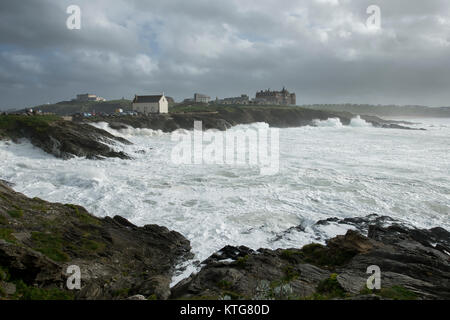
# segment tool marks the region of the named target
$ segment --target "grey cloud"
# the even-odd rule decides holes
[[[0,108],[30,105],[67,99],[79,92],[94,92],[107,98],[131,97],[135,93],[164,91],[179,100],[199,91],[220,97],[245,93],[252,95],[259,89],[285,86],[297,93],[298,103],[333,103],[346,102],[450,105],[450,94],[447,89],[450,84],[450,2],[443,0],[415,0],[377,0],[382,12],[382,31],[369,33],[364,25],[367,18],[366,9],[374,1],[358,0],[314,0],[308,1],[286,0],[208,1],[204,0],[128,1],[68,1],[46,0],[28,1],[1,1],[0,7],[0,93],[3,97]],[[69,30],[65,29],[66,7],[70,4],[78,4],[82,9],[82,30]]]

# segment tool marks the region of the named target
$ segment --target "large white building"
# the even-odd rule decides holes
[[[209,102],[211,98],[208,96],[203,94],[197,93],[195,93],[194,96],[194,102],[199,103],[209,103]]]
[[[72,99],[72,101],[84,101],[82,102],[91,101],[105,101],[107,100],[94,94],[90,94],[86,93],[87,94],[77,94],[77,95],[76,99]]]
[[[153,113],[168,113],[168,101],[164,94],[160,95],[155,95],[141,96],[135,95],[132,105],[133,110],[146,115]]]

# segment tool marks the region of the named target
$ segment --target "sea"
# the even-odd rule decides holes
[[[342,218],[366,216],[372,214],[388,216],[418,228],[442,227],[450,231],[450,119],[404,119],[411,122],[410,127],[427,130],[384,129],[375,127],[356,116],[349,125],[342,125],[339,119],[317,120],[310,126],[277,129],[277,172],[263,175],[258,164],[196,163],[182,163],[173,160],[173,150],[181,143],[174,138],[174,134],[190,136],[190,132],[183,130],[173,133],[144,129],[129,128],[118,131],[112,129],[105,123],[92,124],[131,141],[133,145],[114,144],[112,148],[126,152],[134,158],[130,160],[115,159],[93,160],[78,157],[68,160],[58,159],[33,146],[26,139],[18,143],[0,142],[0,178],[14,183],[14,189],[30,197],[38,197],[48,201],[81,205],[98,217],[121,215],[137,225],[157,224],[179,232],[190,240],[194,258],[179,265],[172,281],[172,285],[199,269],[203,260],[226,245],[243,245],[252,248],[297,248],[312,242],[324,243],[326,239],[346,232],[352,225],[321,226],[320,237],[317,231],[317,221],[333,217]],[[227,131],[268,130],[268,125],[264,123],[234,126]]]

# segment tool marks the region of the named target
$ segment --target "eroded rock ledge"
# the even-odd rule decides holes
[[[315,110],[297,107],[247,107],[229,106],[223,107],[211,108],[211,112],[169,113],[171,114],[156,114],[145,116],[95,117],[83,119],[81,121],[90,122],[108,122],[113,129],[119,130],[130,126],[136,128],[147,128],[155,130],[160,130],[164,132],[171,132],[178,129],[192,130],[194,126],[194,121],[201,121],[204,129],[214,129],[223,130],[241,124],[249,124],[259,122],[264,122],[273,127],[283,128],[304,126],[313,124],[313,120],[326,120],[330,118],[339,118],[343,125],[348,125],[356,115],[346,112],[336,112]],[[360,117],[376,127],[400,129],[412,129],[397,121],[384,120],[378,117],[372,116],[362,116]]]
[[[327,241],[327,245],[311,244],[300,248],[271,250],[261,249],[254,251],[248,248],[227,246],[204,261],[201,271],[182,281],[172,289],[172,298],[192,298],[215,299],[219,298],[248,299],[450,299],[450,233],[442,228],[436,228],[428,230],[411,229],[395,224],[388,226],[377,224],[368,225],[368,237],[350,229],[344,236],[338,236]],[[370,274],[365,273],[370,265],[379,266],[381,273],[381,290],[368,290],[366,284]],[[364,219],[344,220],[342,223],[364,223]],[[380,223],[387,221],[380,216]],[[330,219],[335,224],[339,219]]]
[[[11,139],[15,141],[22,138],[26,138],[35,146],[56,157],[64,159],[68,159],[76,156],[91,159],[101,159],[109,157],[114,157],[124,159],[131,158],[123,152],[114,150],[109,146],[117,143],[128,144],[132,144],[128,140],[112,135],[105,131],[86,124],[63,120],[57,116],[47,115],[0,115],[0,139]]]
[[[37,198],[31,199],[14,191],[4,181],[0,181],[0,299],[125,299],[131,297],[154,299],[396,299],[450,299],[450,233],[442,228],[423,230],[401,225],[392,218],[373,215],[367,217],[342,219],[334,218],[318,221],[317,226],[332,224],[350,225],[361,231],[350,230],[344,235],[329,239],[326,245],[312,244],[300,248],[269,250],[227,246],[204,261],[201,270],[170,289],[169,285],[176,265],[192,257],[190,242],[180,234],[157,225],[136,226],[120,216],[102,219],[93,216],[80,206],[50,203]],[[80,266],[82,274],[82,289],[78,291],[67,290],[66,283],[68,265]],[[381,290],[370,291],[365,287],[368,277],[367,266],[377,265],[381,272]]]
[[[12,299],[122,299],[139,293],[148,298],[167,299],[170,294],[169,286],[175,265],[190,257],[190,242],[178,233],[156,225],[137,227],[122,217],[106,218],[101,219],[93,216],[80,206],[50,203],[37,198],[30,199],[14,191],[8,186],[0,181],[0,297]],[[81,291],[71,291],[66,289],[67,269],[68,265],[78,265],[81,270]]]

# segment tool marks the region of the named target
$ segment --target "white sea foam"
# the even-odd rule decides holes
[[[349,125],[353,127],[372,127],[372,124],[367,122],[358,115],[354,118],[352,118]]]
[[[308,127],[280,129],[280,172],[274,176],[260,176],[258,168],[220,165],[175,165],[170,162],[171,150],[176,143],[171,141],[169,134],[146,129],[128,129],[116,131],[101,123],[95,125],[116,134],[120,134],[135,144],[130,146],[120,145],[115,146],[133,155],[134,160],[111,159],[99,161],[76,158],[65,161],[53,157],[25,142],[18,144],[0,142],[0,178],[16,183],[15,189],[32,197],[36,196],[51,201],[80,204],[98,216],[122,215],[137,225],[153,223],[165,226],[181,233],[190,240],[196,260],[201,261],[226,245],[245,245],[255,249],[261,248],[298,247],[317,240],[317,229],[311,228],[316,221],[336,216],[342,218],[368,215],[374,213],[408,221],[415,226],[427,228],[437,226],[450,229],[450,156],[450,120],[428,121],[423,125],[428,131],[416,131],[374,128],[367,126],[343,126],[337,120],[318,121],[319,127]],[[325,227],[320,229],[322,237],[345,233],[345,227]],[[175,283],[196,269],[193,263],[188,263],[185,272],[174,277]],[[285,231],[300,224],[306,228],[305,232]],[[361,124],[363,120],[356,118],[354,124]],[[241,129],[256,125],[237,127]]]
[[[343,127],[343,126],[339,118],[329,118],[326,120],[321,120],[317,119],[313,120],[313,124],[318,127],[332,127],[339,128]]]

